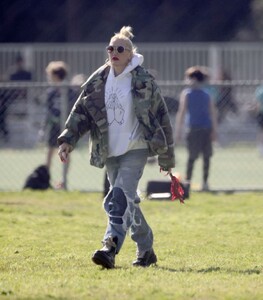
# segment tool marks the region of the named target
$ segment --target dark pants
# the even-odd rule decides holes
[[[188,157],[187,168],[187,172],[186,179],[187,181],[191,181],[194,164],[199,155],[202,154],[203,158],[203,183],[207,183],[208,178],[209,174],[210,158],[212,155],[212,146],[211,133],[211,129],[196,128],[192,128],[189,132],[187,138]]]

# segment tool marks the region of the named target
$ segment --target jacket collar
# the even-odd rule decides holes
[[[107,132],[108,128],[107,123],[107,115],[105,103],[105,87],[107,78],[111,67],[107,64],[105,64],[94,73],[84,85],[87,98],[86,106],[90,114],[97,125],[100,129],[101,132]],[[152,77],[146,72],[144,68],[138,65],[134,70],[131,71],[132,77],[132,95],[136,114],[139,120],[142,121],[142,109],[139,108],[143,106],[143,111],[146,112],[150,109],[151,103],[150,99],[152,94],[151,81]],[[143,120],[146,125],[150,127],[150,121],[148,118],[148,114],[144,114]]]
[[[101,133],[107,131],[107,116],[105,104],[105,86],[106,82],[110,69],[110,65],[104,65],[104,68],[100,68],[97,73],[93,74],[93,76],[86,82],[85,87],[85,93],[88,101],[86,101],[86,106],[90,114],[94,121],[100,129]]]

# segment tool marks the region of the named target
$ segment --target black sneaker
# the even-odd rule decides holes
[[[140,257],[140,256],[133,262],[133,266],[149,267],[152,264],[156,264],[157,260],[157,256],[155,254],[153,249],[150,250],[145,252],[143,256]]]
[[[103,241],[103,243],[104,247],[102,249],[98,250],[95,251],[92,257],[92,261],[96,264],[108,269],[111,269],[115,267],[115,259],[117,244],[117,237],[111,238],[113,237],[109,237],[107,240]]]

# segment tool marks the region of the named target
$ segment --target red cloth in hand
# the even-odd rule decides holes
[[[180,201],[180,203],[184,203],[184,191],[179,181],[174,175],[170,174],[171,180],[171,193],[172,199],[170,200],[175,201],[173,200],[179,199]]]

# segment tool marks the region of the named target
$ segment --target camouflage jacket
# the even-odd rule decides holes
[[[83,86],[83,89],[72,110],[66,122],[65,129],[58,138],[58,144],[67,143],[74,147],[81,136],[87,132],[90,132],[91,140],[91,153],[90,164],[100,168],[104,167],[108,151],[108,126],[104,95],[105,91],[105,86],[110,67],[109,65],[105,64],[91,75]],[[143,67],[139,66],[131,71],[132,77],[132,94],[135,112],[139,122],[142,126],[144,136],[149,148],[149,156],[158,155],[158,163],[164,170],[174,167],[175,163],[173,135],[168,113],[167,108],[161,95],[160,91],[153,78]]]

